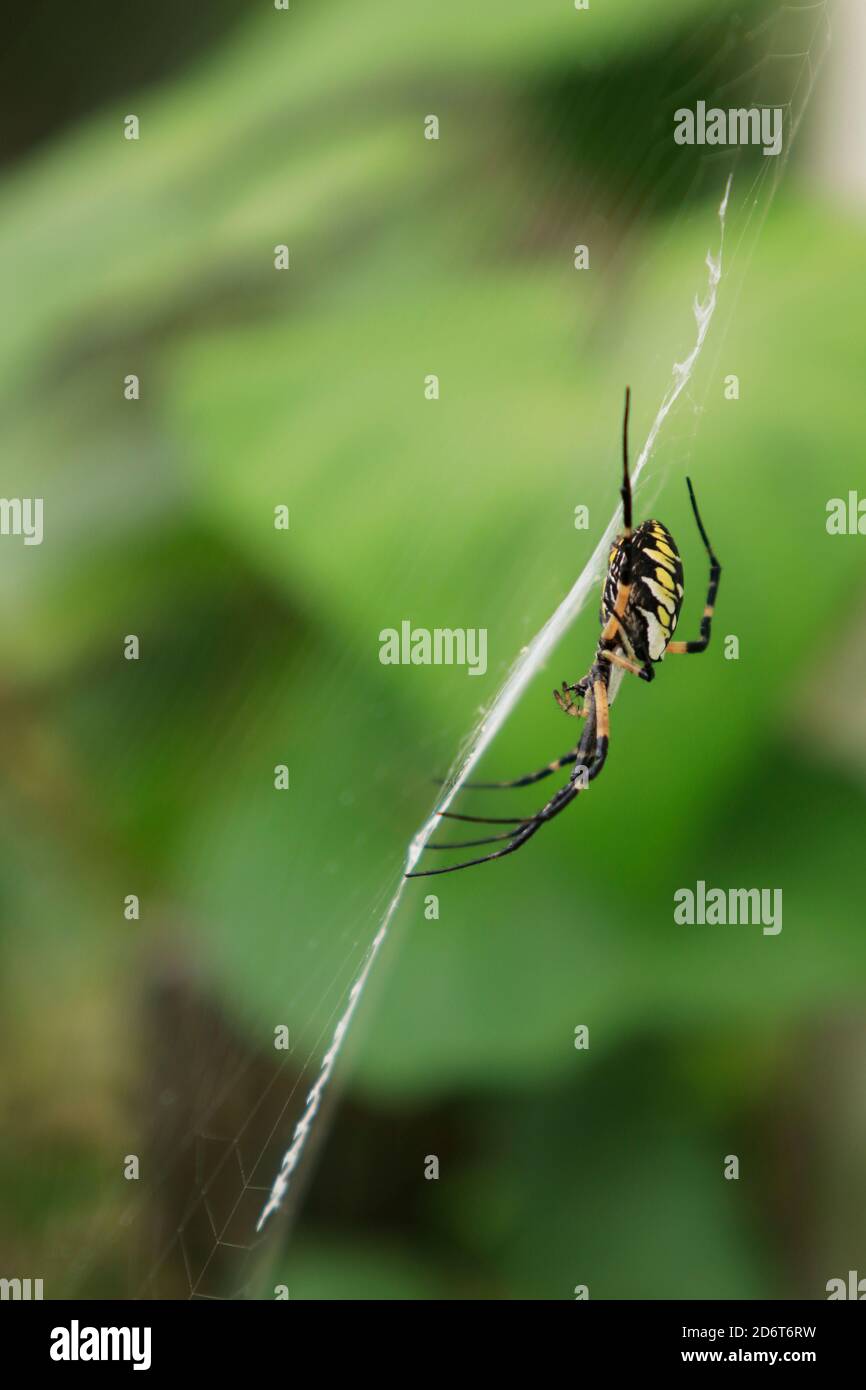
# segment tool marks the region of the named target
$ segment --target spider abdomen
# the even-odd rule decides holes
[[[660,662],[676,628],[683,597],[683,566],[673,537],[664,525],[655,519],[640,524],[634,532],[632,542],[631,592],[621,624],[635,657],[640,661]],[[615,605],[625,552],[621,535],[611,548],[608,570],[603,589],[601,618],[603,626],[610,617]]]

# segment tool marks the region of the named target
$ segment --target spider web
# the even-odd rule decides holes
[[[106,1248],[119,1245],[128,1253],[129,1297],[184,1296],[194,1300],[273,1295],[273,1265],[291,1237],[299,1207],[349,1069],[350,1044],[362,1038],[359,1022],[374,1004],[373,985],[386,977],[396,941],[406,927],[404,869],[415,867],[437,822],[432,813],[405,848],[395,843],[392,860],[375,866],[375,884],[363,900],[344,890],[338,851],[332,865],[326,853],[312,872],[326,879],[303,968],[260,954],[257,969],[274,974],[282,1006],[274,1020],[261,1020],[260,1037],[285,1020],[292,1046],[272,1057],[218,1007],[206,971],[193,970],[182,956],[158,968],[148,1039],[156,1079],[145,1102],[152,1135],[150,1173],[120,1219],[112,1206],[72,1261],[72,1285],[90,1290]],[[746,14],[696,23],[689,37],[659,58],[667,77],[668,121],[658,128],[651,162],[660,174],[650,197],[627,184],[620,191],[616,264],[626,270],[656,233],[648,254],[660,261],[686,240],[692,251],[680,269],[678,291],[659,324],[657,360],[645,365],[644,398],[653,390],[633,469],[639,515],[661,488],[674,459],[678,475],[692,457],[700,495],[699,439],[703,404],[748,275],[752,256],[805,114],[829,37],[828,4],[757,6]],[[616,520],[613,513],[571,587],[563,575],[564,596],[528,637],[495,695],[461,741],[444,721],[430,745],[438,756],[460,744],[440,805],[449,805],[595,593]],[[774,159],[737,146],[688,151],[690,176],[677,186],[671,173],[672,110],[698,96],[712,106],[781,106],[785,112],[783,152]],[[708,24],[724,36],[708,66],[694,71],[692,61]],[[513,131],[513,168],[526,169],[522,157],[545,134],[529,127]],[[207,941],[206,914],[193,902],[190,912],[198,941]],[[543,210],[524,232],[528,244],[545,234]],[[349,688],[357,649],[336,678]],[[618,419],[607,421],[614,460]],[[629,284],[640,295],[640,271],[630,271]],[[406,795],[407,829],[416,798]],[[617,312],[630,311],[607,287]],[[585,205],[591,206],[595,190],[589,179]],[[387,209],[380,232],[387,246]]]

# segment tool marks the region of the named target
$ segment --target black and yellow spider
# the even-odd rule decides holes
[[[407,877],[420,877],[451,872],[500,858],[521,848],[542,827],[562,811],[603,770],[609,741],[609,710],[626,671],[648,682],[655,678],[654,666],[667,654],[702,653],[709,645],[712,619],[721,570],[703,526],[690,479],[686,479],[695,520],[710,561],[709,588],[697,640],[672,642],[683,598],[683,566],[672,535],[660,521],[647,520],[632,531],[632,501],[628,465],[628,430],[630,391],[626,390],[623,430],[623,530],[611,548],[602,595],[600,619],[603,626],[593,663],[586,677],[553,693],[564,713],[587,720],[578,746],[538,771],[508,782],[466,784],[475,789],[519,788],[540,781],[563,766],[576,764],[567,784],[558,790],[540,810],[528,818],[491,818],[439,812],[445,818],[482,824],[511,825],[512,829],[486,838],[449,844],[431,843],[425,847],[434,850],[466,848],[508,840],[508,844],[483,856],[443,868],[411,872]]]

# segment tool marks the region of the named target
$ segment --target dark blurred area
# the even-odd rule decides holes
[[[144,6],[129,0],[79,0],[71,7],[54,0],[32,0],[7,19],[0,55],[0,126],[3,132],[0,163],[12,164],[112,101],[172,76],[211,46],[219,43],[244,15],[236,0],[208,0],[208,4],[179,7],[173,0],[151,0]]]

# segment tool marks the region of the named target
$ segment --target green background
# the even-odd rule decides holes
[[[72,55],[37,6],[30,43],[5,59],[19,123],[0,181],[0,349],[5,496],[45,497],[44,545],[2,537],[0,594],[3,1274],[46,1278],[46,1296],[266,1296],[283,1281],[294,1298],[569,1298],[580,1283],[598,1298],[823,1297],[826,1280],[866,1266],[863,784],[864,538],[826,534],[826,502],[863,486],[861,400],[866,361],[862,216],[822,191],[815,121],[791,158],[674,147],[672,109],[700,98],[784,103],[788,124],[802,115],[826,19],[746,6],[753,28],[705,0],[596,4],[585,14],[555,0],[472,7],[367,3],[215,8],[211,30],[159,6],[145,35],[86,6],[76,38],[80,82],[64,87]],[[694,378],[667,421],[636,496],[639,515],[660,515],[678,539],[687,578],[680,636],[697,632],[707,575],[682,479],[690,472],[724,570],[711,651],[697,660],[665,662],[651,687],[627,682],[614,708],[610,761],[592,791],[519,855],[479,870],[409,886],[361,1007],[285,1220],[257,1245],[253,1223],[434,789],[509,668],[585,565],[615,506],[622,390],[631,383],[633,457],[696,330],[692,307],[719,242],[718,203],[734,172],[717,312]],[[542,766],[575,738],[549,691],[587,670],[598,630],[594,597],[489,751],[482,772],[500,778]],[[379,664],[379,631],[401,623],[488,629],[488,673]],[[675,925],[672,894],[699,881],[783,890],[784,927]],[[544,799],[534,791],[464,795],[467,812],[523,815]],[[123,919],[125,894],[141,895],[141,921]],[[122,139],[127,113],[140,115],[140,141]],[[274,246],[290,245],[290,271],[274,271]],[[140,375],[141,400],[123,400],[127,373]],[[122,659],[126,634],[140,636],[140,661]],[[141,1156],[141,1181],[123,1179],[127,1154]],[[586,242],[591,269],[573,270],[574,245]],[[288,1057],[272,1047],[278,1024],[292,1035]],[[439,115],[440,140],[422,138],[427,114]],[[273,528],[276,505],[290,506],[290,530]],[[272,787],[279,763],[290,767],[290,791]],[[424,377],[437,373],[441,399],[425,400]],[[440,1158],[439,1182],[424,1180],[426,1156]]]

